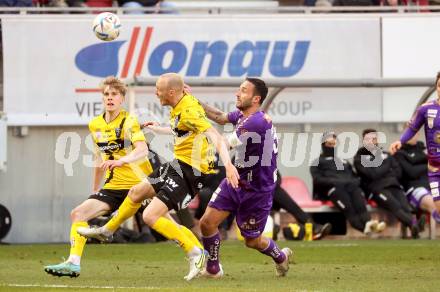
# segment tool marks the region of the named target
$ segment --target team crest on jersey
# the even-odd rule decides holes
[[[434,121],[437,115],[438,111],[437,109],[428,109],[427,114],[427,123],[429,128],[432,129],[434,126]]]
[[[433,128],[434,122],[434,118],[428,117],[428,126],[431,130]]]

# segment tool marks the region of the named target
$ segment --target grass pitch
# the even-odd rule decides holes
[[[221,249],[221,257],[226,276],[220,280],[208,279],[196,279],[188,283],[182,279],[189,269],[180,249],[174,243],[140,244],[87,245],[83,259],[81,276],[77,278],[60,278],[47,275],[43,270],[43,265],[59,263],[68,252],[68,245],[0,245],[0,291],[53,291],[58,290],[81,291],[217,291],[396,291],[440,291],[440,241],[416,240],[373,240],[345,241],[338,240],[314,242],[279,242],[281,247],[288,246],[294,250],[295,262],[286,278],[276,278],[272,261],[265,256],[244,247],[242,243],[234,241],[224,243]]]

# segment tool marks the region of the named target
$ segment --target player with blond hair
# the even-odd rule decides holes
[[[132,188],[116,214],[105,226],[98,228],[82,228],[79,232],[85,236],[101,239],[105,239],[113,233],[119,225],[134,214],[139,208],[143,200],[147,198],[153,198],[143,213],[143,219],[150,227],[169,239],[176,241],[183,249],[189,259],[190,271],[184,278],[189,281],[195,277],[203,270],[206,258],[205,251],[191,240],[191,234],[186,234],[163,216],[170,210],[179,210],[187,207],[190,201],[203,186],[203,182],[207,175],[213,172],[214,160],[214,145],[226,169],[227,182],[235,189],[238,185],[238,172],[231,162],[225,142],[223,138],[207,119],[205,112],[197,99],[189,93],[185,92],[183,79],[177,73],[168,73],[160,76],[156,83],[156,94],[162,106],[171,106],[170,119],[170,127],[161,127],[155,123],[146,123],[145,126],[156,132],[174,134],[174,160],[163,164],[144,180]]]
[[[71,248],[69,257],[65,262],[55,265],[49,265],[44,268],[47,273],[57,276],[64,276],[77,277],[80,273],[80,262],[84,247],[86,243],[86,238],[77,233],[77,229],[83,227],[88,227],[88,221],[101,215],[109,214],[118,209],[128,193],[130,188],[138,183],[152,172],[152,167],[147,158],[148,150],[146,140],[136,117],[125,111],[122,107],[127,89],[125,84],[116,77],[110,76],[103,80],[101,84],[101,90],[103,97],[104,113],[94,118],[89,124],[89,129],[96,145],[95,162],[92,190],[92,194],[88,199],[72,210],[71,215],[72,225],[70,235]],[[187,233],[191,233],[186,227],[175,225]],[[201,246],[197,239],[193,240]],[[105,183],[101,187],[103,178]]]

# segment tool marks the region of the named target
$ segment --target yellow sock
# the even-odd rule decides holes
[[[80,227],[88,227],[88,226],[87,222],[82,221],[80,222],[76,222],[72,224],[71,229],[70,236],[71,246],[70,251],[70,255],[75,255],[81,257],[85,245],[87,240],[86,238],[82,236],[77,233],[77,228]]]
[[[189,229],[183,225],[180,225],[180,228],[185,235],[198,247],[202,249],[203,249],[203,246],[193,232]]]
[[[191,251],[196,245],[185,233],[184,231],[174,223],[168,219],[164,218],[165,217],[161,217],[153,224],[152,228],[164,236],[168,239],[176,241],[184,250],[187,253]]]
[[[111,220],[110,221],[106,223],[105,227],[109,230],[113,232],[126,220],[134,215],[141,206],[141,203],[136,203],[132,201],[130,197],[127,196],[123,202],[120,206],[115,216],[111,218]]]

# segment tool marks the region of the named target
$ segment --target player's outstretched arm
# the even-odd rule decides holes
[[[238,188],[239,175],[237,170],[231,161],[229,155],[227,145],[224,138],[220,134],[215,128],[211,127],[204,131],[206,135],[214,144],[219,155],[225,167],[226,173],[226,177],[228,181],[234,188]]]
[[[402,134],[400,138],[400,140],[395,142],[390,145],[389,152],[393,155],[402,145],[403,144],[407,143],[420,129],[424,124],[425,122],[425,115],[428,108],[425,103],[425,105],[420,106],[416,111],[410,121],[409,121],[405,130]]]
[[[97,193],[101,188],[101,183],[104,176],[105,172],[100,166],[102,163],[102,158],[97,148],[94,154],[94,171],[92,189],[92,193]]]
[[[230,122],[226,113],[218,109],[203,102],[200,102],[200,103],[205,111],[207,116],[210,120],[214,121],[219,124],[223,125]]]
[[[117,160],[108,160],[104,162],[101,164],[101,168],[105,170],[108,168],[111,170],[113,168],[122,166],[122,165],[138,161],[145,158],[148,154],[148,147],[145,141],[136,141],[132,143],[134,147],[133,151]]]
[[[160,134],[172,134],[172,130],[171,127],[167,126],[160,126],[160,124],[158,122],[150,121],[142,124],[141,125],[141,129],[146,129],[150,130],[155,133]]]

